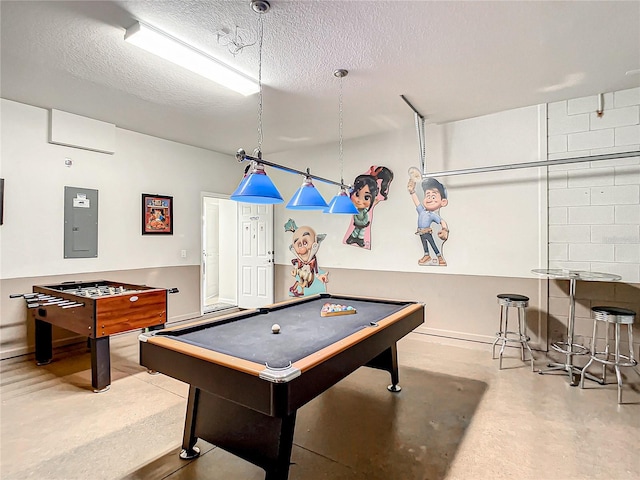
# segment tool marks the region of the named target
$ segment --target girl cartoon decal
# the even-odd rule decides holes
[[[381,201],[385,201],[388,197],[390,184],[393,179],[393,174],[391,170],[386,167],[380,166],[371,166],[367,173],[357,176],[351,189],[350,196],[352,201],[358,210],[358,214],[353,216],[352,223],[347,230],[343,242],[348,245],[352,245],[371,250],[370,228],[373,218],[373,208]]]
[[[354,244],[363,248],[370,249],[370,241],[365,245],[365,229],[370,226],[369,210],[374,206],[375,198],[378,192],[378,186],[375,178],[370,175],[359,175],[355,180],[350,196],[359,213],[353,216],[352,230],[345,239],[345,244]]]

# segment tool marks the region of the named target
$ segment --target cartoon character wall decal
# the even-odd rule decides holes
[[[382,166],[371,166],[369,172],[374,177],[378,180],[380,185],[379,192],[385,201],[388,199],[389,188],[394,176],[392,171],[386,167]]]
[[[295,231],[297,227],[295,221],[292,219],[288,219],[284,226],[285,232],[291,231],[289,232],[295,232]]]
[[[365,174],[357,176],[350,191],[350,198],[358,210],[358,214],[353,215],[352,222],[348,228],[342,243],[371,250],[371,226],[373,218],[373,209],[379,202],[387,200],[389,193],[390,184],[393,179],[393,172],[385,166],[371,166]]]
[[[326,292],[326,284],[328,281],[328,273],[319,269],[316,255],[321,242],[325,239],[326,234],[316,234],[315,230],[309,226],[297,227],[294,220],[290,219],[285,223],[285,231],[289,231],[293,232],[293,238],[289,249],[296,257],[291,260],[293,267],[291,274],[295,279],[294,283],[289,289],[289,295],[296,297]]]
[[[416,234],[420,237],[424,255],[418,260],[418,264],[422,266],[432,265],[441,266],[447,266],[443,253],[443,246],[449,236],[449,230],[448,225],[440,215],[440,208],[448,206],[447,190],[436,178],[428,177],[423,179],[420,170],[414,166],[408,170],[409,180],[407,188],[418,213],[418,220]],[[421,201],[416,193],[416,187],[420,183],[423,193],[423,197]],[[435,259],[430,254],[429,245],[432,249]]]

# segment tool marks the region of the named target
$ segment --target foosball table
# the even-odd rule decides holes
[[[109,390],[111,379],[109,336],[115,334],[137,329],[162,329],[167,320],[167,301],[168,293],[178,293],[177,289],[155,288],[139,285],[100,280],[87,282],[68,282],[51,285],[33,286],[33,293],[11,295],[11,297],[24,297],[28,309],[35,322],[35,355],[37,365],[44,365],[52,361],[52,326],[54,325],[88,337],[91,353],[92,386],[95,393]]]

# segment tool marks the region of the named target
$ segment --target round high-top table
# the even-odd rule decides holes
[[[573,365],[573,355],[584,355],[589,353],[588,348],[582,345],[574,343],[575,317],[575,294],[577,281],[620,281],[622,276],[615,274],[565,269],[533,269],[532,272],[539,275],[554,279],[560,279],[569,280],[569,309],[567,327],[567,342],[557,342],[551,345],[553,349],[567,356],[565,363],[550,363],[547,370],[541,370],[537,373],[544,374],[555,372],[564,371],[569,375],[570,385],[577,386],[581,368]],[[601,384],[601,380],[590,374],[585,372],[585,377]],[[574,376],[574,373],[578,373],[578,377]]]

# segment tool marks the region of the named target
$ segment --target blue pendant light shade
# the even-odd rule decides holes
[[[357,209],[351,200],[349,195],[343,186],[340,191],[330,202],[328,208],[324,210],[324,213],[339,214],[344,214],[355,215],[359,213]]]
[[[233,193],[229,199],[240,202],[258,204],[279,204],[283,202],[283,198],[271,180],[266,174],[262,165],[256,163],[252,169],[242,180],[237,188]]]
[[[306,210],[323,210],[329,207],[326,202],[313,184],[310,177],[306,177],[301,187],[296,192],[286,206],[287,209]]]

